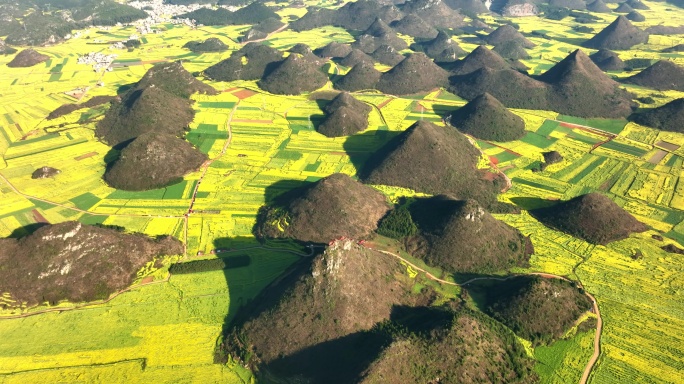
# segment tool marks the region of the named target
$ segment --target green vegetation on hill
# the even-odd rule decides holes
[[[534,252],[531,242],[516,229],[495,219],[474,200],[458,200],[442,195],[437,197],[417,199],[409,206],[411,216],[418,229],[417,234],[404,240],[405,246],[408,252],[424,260],[428,265],[438,267],[450,272],[465,273],[490,273],[528,265],[530,255]]]
[[[608,197],[599,193],[592,193],[579,196],[567,201],[560,202],[550,207],[540,208],[530,211],[533,216],[546,225],[582,239],[594,244],[605,244],[626,238],[632,233],[646,231],[648,227],[637,220]]]
[[[16,302],[31,306],[47,302],[53,305],[62,300],[77,302],[105,299],[111,294],[130,285],[136,277],[137,271],[157,256],[179,254],[183,252],[182,243],[168,236],[157,241],[139,234],[125,234],[113,229],[97,227],[74,222],[64,222],[59,224],[43,226],[31,234],[19,239],[0,239],[0,291],[9,293]]]
[[[532,342],[534,346],[544,344],[548,345],[562,337],[575,324],[582,314],[590,310],[592,306],[592,302],[574,283],[559,279],[536,276],[523,276],[510,279],[487,288],[486,295],[486,312],[509,327],[518,335]]]
[[[376,230],[378,222],[389,209],[384,196],[375,190],[358,182],[343,174],[334,174],[312,184],[293,191],[270,205],[261,208],[255,229],[255,235],[260,238],[293,238],[304,242],[327,243],[342,236],[360,240],[367,238]]]
[[[408,204],[404,204],[394,208],[384,217],[383,217],[378,226],[377,233],[383,236],[395,239],[400,240],[409,236],[413,236],[417,231],[417,227],[411,216],[410,212],[408,208]]]
[[[146,132],[136,138],[122,150],[118,158],[108,168],[104,175],[104,180],[111,186],[118,189],[137,191],[155,189],[179,182],[185,174],[198,168],[208,158],[186,141],[168,134],[153,132]]]

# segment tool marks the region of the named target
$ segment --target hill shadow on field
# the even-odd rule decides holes
[[[556,204],[556,201],[533,197],[515,197],[510,199],[512,203],[521,209],[529,211],[540,208],[544,208],[552,206]]]
[[[12,231],[8,238],[17,239],[24,237],[33,233],[42,227],[49,224],[40,222],[36,223],[29,224],[19,227]]]
[[[402,132],[383,130],[376,130],[374,131],[366,131],[356,135],[348,136],[346,140],[343,144],[343,147],[357,171],[358,178],[365,178],[367,171],[367,165],[379,162],[386,154],[399,144],[398,137]]]
[[[289,287],[289,283],[282,281],[291,276],[298,277],[301,272],[306,270],[307,263],[304,258],[283,271],[274,281],[265,286],[254,277],[262,271],[256,271],[254,250],[264,246],[252,237],[224,237],[213,240],[214,249],[218,251],[217,259],[199,260],[208,266],[198,265],[198,271],[222,270],[228,288],[229,304],[222,328],[222,336],[226,335],[234,324],[248,319],[275,304],[283,291],[278,288],[269,290],[269,286],[278,286]],[[218,344],[215,353],[215,363],[226,363],[226,357]],[[196,261],[183,264],[196,263]],[[222,260],[222,264],[216,260]]]

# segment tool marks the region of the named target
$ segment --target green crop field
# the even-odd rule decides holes
[[[195,116],[185,138],[211,159],[211,165],[166,188],[140,192],[115,190],[101,179],[114,151],[95,137],[94,128],[108,106],[79,110],[50,121],[45,116],[63,104],[80,102],[80,89],[89,88],[83,102],[94,96],[111,95],[139,80],[155,63],[180,59],[190,73],[202,71],[239,49],[238,38],[248,26],[194,27],[168,24],[161,34],[146,34],[139,49],[110,51],[95,27],[81,32],[81,37],[37,49],[51,57],[46,64],[28,68],[7,68],[11,55],[0,56],[0,236],[21,235],[32,223],[72,221],[123,227],[126,231],[175,236],[186,245],[186,254],[167,259],[159,270],[142,271],[131,289],[104,302],[0,308],[0,383],[65,382],[197,382],[250,383],[253,375],[241,365],[213,363],[217,339],[236,311],[309,251],[289,240],[259,244],[251,234],[259,208],[278,194],[338,172],[354,176],[372,153],[417,121],[426,120],[441,125],[444,114],[463,106],[466,101],[442,89],[409,97],[386,96],[375,91],[354,93],[355,97],[372,106],[367,130],[349,137],[327,138],[315,130],[325,112],[313,95],[283,96],[266,93],[253,81],[217,82],[198,77],[219,91],[218,95],[192,95]],[[605,246],[597,246],[543,226],[527,212],[494,215],[530,237],[536,249],[528,267],[515,272],[547,272],[578,280],[597,300],[604,321],[600,358],[590,377],[589,383],[684,383],[684,263],[681,256],[664,252],[661,245],[684,244],[684,134],[664,132],[621,120],[582,119],[549,111],[514,110],[525,121],[527,133],[522,139],[504,143],[476,140],[476,146],[512,180],[512,187],[499,197],[503,202],[526,202],[524,208],[536,208],[542,199],[567,199],[593,191],[604,192],[651,230]],[[535,45],[524,64],[536,75],[551,67],[592,35],[572,31],[572,18],[556,21],[536,17],[512,18]],[[577,383],[592,352],[594,332],[583,332],[532,351],[543,383]],[[355,38],[342,28],[324,27],[304,32],[286,30],[266,38],[265,44],[283,50],[304,42],[314,49],[333,41],[351,43]],[[684,42],[684,35],[652,36],[648,45],[617,52],[622,57],[669,58],[684,65],[684,55],[662,55],[659,50]],[[648,21],[634,24],[642,28],[659,24],[684,25],[684,12],[665,3],[646,1],[651,9],[642,11]],[[112,71],[94,72],[89,65],[77,64],[77,56],[90,52],[117,53]],[[218,37],[230,47],[226,52],[193,54],[182,47],[187,41]],[[554,149],[563,154],[563,160],[538,173],[531,170],[543,160],[543,153]],[[417,193],[403,188],[375,186],[392,201]],[[32,171],[43,166],[57,167],[62,172],[54,178],[31,179]],[[117,26],[108,31],[107,40],[136,33],[135,26]],[[657,106],[684,96],[684,92],[658,92]],[[409,261],[449,281],[454,279],[406,254]],[[466,51],[476,48],[471,35],[453,36]],[[611,23],[616,14],[592,14],[603,21],[591,26],[597,30]],[[283,17],[304,15],[306,8],[284,8],[278,11]],[[197,263],[182,273],[168,274],[173,263]],[[235,265],[216,261],[216,257],[247,257]],[[656,92],[630,86],[626,88],[642,97]],[[325,69],[332,75],[347,70],[332,64]],[[499,16],[482,15],[484,22],[493,23]],[[0,291],[0,304],[12,301]],[[530,32],[544,30],[549,40]],[[664,243],[653,238],[657,232],[665,236]],[[319,91],[333,90],[330,82]]]

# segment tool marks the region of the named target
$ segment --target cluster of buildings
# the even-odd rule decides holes
[[[77,61],[78,64],[92,65],[94,71],[98,72],[101,70],[106,70],[111,71],[111,64],[118,55],[112,54],[106,54],[99,52],[91,52],[81,56],[80,55]]]

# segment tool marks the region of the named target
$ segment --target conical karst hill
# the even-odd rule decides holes
[[[458,28],[464,25],[464,17],[456,10],[451,8],[440,0],[409,0],[401,5],[401,10],[406,14],[413,14],[418,16],[435,27],[445,29],[451,29]]]
[[[646,21],[646,20],[645,16],[640,13],[636,11],[631,11],[626,17],[628,20],[636,22],[642,22]]]
[[[348,136],[364,130],[368,127],[368,117],[371,110],[370,106],[356,99],[347,92],[341,92],[324,108],[326,115],[325,119],[321,122],[317,128],[318,132],[328,137],[333,137]]]
[[[451,86],[449,88],[450,92],[454,93],[467,100],[471,100],[486,92],[493,96],[509,108],[537,109],[546,110],[552,109],[549,104],[548,97],[550,87],[545,83],[532,78],[515,70],[509,69],[497,70],[485,67],[465,75],[455,76],[450,79]]]
[[[438,30],[415,14],[409,14],[400,20],[393,22],[391,25],[394,30],[404,35],[407,35],[416,38],[430,39],[437,36]]]
[[[446,33],[444,31],[440,31],[434,39],[422,42],[418,42],[411,45],[411,50],[424,52],[429,57],[435,60],[435,62],[453,62],[459,59],[458,57],[465,55],[465,51]]]
[[[216,90],[197,80],[177,62],[158,64],[152,67],[135,86],[113,101],[104,118],[97,123],[95,135],[110,145],[115,146],[135,138],[144,133],[154,131],[177,136],[182,134],[194,117],[194,111],[191,107],[192,103],[187,97],[196,92],[215,94]]]
[[[590,56],[590,58],[601,70],[606,71],[619,71],[625,69],[625,64],[615,52],[609,50],[601,49],[595,53]]]
[[[534,346],[543,345],[548,345],[561,338],[580,320],[581,316],[592,308],[592,302],[573,282],[552,278],[546,278],[539,276],[520,276],[496,284],[487,290],[485,312],[505,324],[520,336],[532,342]],[[554,321],[548,321],[548,313],[554,313]]]
[[[404,15],[397,7],[390,3],[372,0],[360,0],[353,2],[349,2],[337,10],[334,17],[333,25],[342,27],[348,29],[361,31],[366,30],[378,19],[383,20],[386,24],[401,19]]]
[[[502,43],[510,41],[518,41],[526,48],[532,48],[536,45],[526,38],[517,30],[512,26],[508,24],[504,24],[499,27],[484,38],[484,39],[489,45],[493,45],[495,46]]]
[[[471,101],[466,105],[447,116],[445,120],[451,125],[455,127],[464,133],[469,134],[479,139],[496,141],[501,142],[510,141],[519,139],[525,135],[525,124],[523,119],[509,111],[504,105],[488,93],[484,93]]]
[[[533,369],[533,360],[527,356],[524,348],[517,340],[515,334],[484,314],[460,306],[454,310],[441,311],[436,307],[425,308],[421,310],[406,311],[413,324],[419,323],[423,329],[429,324],[429,330],[412,333],[412,337],[397,336],[390,338],[382,352],[361,375],[361,384],[389,383],[393,384],[414,383],[437,383],[430,378],[439,378],[439,383],[464,383],[463,377],[474,383],[487,383],[496,382],[493,378],[506,378],[501,381],[510,384],[528,384],[538,382],[538,378]],[[478,365],[470,364],[471,359]]]
[[[498,44],[491,50],[500,56],[505,59],[512,60],[521,60],[530,58],[530,56],[520,41],[514,40],[506,41]]]
[[[399,262],[391,256],[365,247],[350,239],[332,241],[322,254],[302,261],[288,274],[264,290],[262,294],[239,313],[237,319],[224,337],[222,353],[249,366],[260,377],[305,383],[321,383],[344,384],[358,381],[369,360],[374,360],[387,343],[389,335],[381,331],[380,324],[388,324],[396,318],[398,307],[413,313],[413,307],[429,304],[432,290],[427,288],[424,293],[412,294],[413,281]]]
[[[614,11],[614,12],[619,13],[626,13],[626,14],[634,11],[634,8],[633,8],[628,4],[626,2],[622,2]]]
[[[490,273],[528,265],[530,255],[534,252],[530,241],[516,229],[492,217],[476,200],[457,200],[447,196],[441,195],[430,198],[417,199],[409,208],[412,218],[419,230],[414,237],[405,241],[408,252],[425,261],[428,265],[441,268],[446,271],[460,273]]]
[[[642,125],[666,131],[679,132],[684,132],[684,98],[679,98],[659,107],[650,109],[631,115],[630,120]]]
[[[229,47],[218,38],[209,38],[203,41],[191,41],[185,44],[183,47],[188,49],[193,52],[199,53],[210,52],[221,52],[227,50]]]
[[[383,73],[377,85],[377,89],[386,94],[399,95],[405,95],[428,91],[440,87],[445,87],[448,83],[448,72],[436,65],[435,63],[422,53],[413,53],[408,56],[398,64],[387,72]]]
[[[484,68],[490,68],[496,70],[508,69],[512,67],[508,62],[496,53],[482,45],[476,48],[463,59],[461,61],[454,63],[452,72],[457,75],[465,75],[474,72],[479,69]]]
[[[185,141],[169,134],[153,132],[147,132],[137,137],[121,151],[120,155],[106,171],[103,179],[111,186],[118,189],[134,191],[150,190],[164,187],[180,181],[184,175],[197,169],[207,160],[207,156]]]
[[[636,10],[650,10],[650,7],[649,7],[641,1],[639,0],[627,0],[625,3],[631,7]]]
[[[496,196],[501,188],[497,183],[485,179],[483,172],[477,169],[477,164],[480,154],[464,135],[450,127],[441,127],[425,121],[419,121],[393,139],[375,153],[359,174],[365,183],[405,187],[420,192],[435,194],[449,194],[461,199],[474,198],[486,206],[494,202]]]
[[[115,229],[83,224],[75,221],[68,221],[57,224],[42,226],[33,233],[17,239],[0,238],[0,262],[3,267],[0,271],[0,290],[11,295],[5,299],[5,303],[16,302],[31,307],[46,303],[54,306],[65,300],[75,303],[106,299],[113,293],[129,287],[137,277],[137,272],[157,256],[183,254],[183,244],[169,236],[155,239],[139,234],[127,234]],[[18,261],[17,255],[22,255],[21,262]]]
[[[214,80],[221,81],[250,80],[256,80],[260,79],[270,72],[275,65],[283,59],[283,55],[280,51],[265,45],[257,43],[248,43],[239,50],[235,52],[227,59],[223,60],[216,64],[207,68],[203,73],[208,77]]]
[[[536,218],[544,224],[548,226],[584,240],[590,243],[604,245],[611,242],[627,238],[631,233],[642,232],[648,229],[646,225],[638,221],[630,214],[606,196],[599,193],[582,195],[567,201],[560,202],[550,207],[536,209],[529,212]]]
[[[291,53],[296,53],[302,56],[306,60],[316,65],[321,66],[325,63],[325,60],[315,55],[312,50],[307,44],[301,43],[297,43],[287,51]]]
[[[289,201],[279,202],[261,209],[256,229],[257,236],[264,238],[292,238],[303,242],[326,243],[341,237],[364,239],[370,236],[377,227],[378,221],[390,210],[383,194],[343,174],[334,174],[312,184],[289,193],[283,199],[290,197]]]
[[[343,44],[336,42],[331,42],[323,47],[314,51],[314,53],[323,58],[343,58],[348,55],[352,52],[352,47],[348,44]]]
[[[401,54],[397,52],[394,48],[388,45],[381,45],[370,55],[376,62],[390,66],[394,66],[400,63],[406,57]]]
[[[31,48],[20,51],[7,65],[8,67],[15,68],[20,68],[29,67],[45,62],[51,58],[46,55],[40,53]]]
[[[355,65],[347,74],[337,81],[335,82],[334,87],[337,89],[352,92],[375,89],[376,86],[381,77],[382,73],[375,68],[372,62],[363,61]]]
[[[637,28],[624,16],[619,16],[616,20],[582,45],[588,48],[615,50],[626,50],[631,48],[632,46],[648,42],[648,33]]]
[[[660,90],[671,90],[684,91],[684,68],[669,60],[660,60],[639,73],[626,79],[625,82],[638,85],[649,88]]]
[[[157,87],[178,97],[186,98],[195,93],[207,94],[214,95],[218,93],[215,89],[194,78],[182,65],[180,62],[169,62],[154,65],[141,79],[136,85],[135,89]]]
[[[297,95],[306,92],[311,92],[322,87],[327,83],[328,79],[327,75],[320,70],[318,63],[311,61],[296,53],[291,53],[286,59],[281,62],[273,70],[258,81],[259,87],[273,94],[292,95]]]
[[[353,50],[338,62],[347,67],[352,67],[359,63],[364,62],[371,64],[374,62],[373,58],[364,52],[358,49],[351,49]]]
[[[358,49],[366,53],[371,53],[377,49],[380,45],[388,45],[398,50],[406,49],[409,45],[404,40],[399,37],[393,29],[388,26],[385,22],[378,18],[373,23],[369,28],[365,30],[363,34],[358,37],[355,42],[351,44],[352,48]]]
[[[581,50],[576,50],[560,62],[539,77],[539,79],[552,87],[548,97],[549,105],[552,110],[572,116],[587,117],[626,117],[631,113],[632,107],[631,95],[618,87],[618,83],[613,80],[607,75]]]
[[[587,10],[592,12],[599,13],[610,13],[613,11],[601,0],[595,0],[587,5]]]

